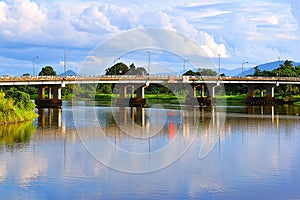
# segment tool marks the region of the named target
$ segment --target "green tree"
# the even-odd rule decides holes
[[[145,68],[141,67],[136,68],[133,62],[129,67],[129,71],[125,74],[130,75],[146,75],[148,74]]]
[[[195,72],[191,70],[188,70],[188,71],[183,74],[183,75],[190,76],[194,76],[195,74]]]
[[[47,67],[42,68],[41,73],[40,71],[39,76],[56,76],[56,73],[54,69],[50,66],[45,66]]]
[[[14,106],[15,104],[18,108],[26,110],[33,110],[35,108],[35,104],[30,100],[30,98],[29,94],[26,93],[18,90],[15,88],[11,88],[11,89],[5,92],[5,98],[9,99],[13,99],[14,101]]]
[[[129,69],[127,65],[121,62],[119,63],[118,63],[111,67],[107,69],[106,70],[105,76],[106,75],[122,75],[126,74]]]
[[[211,69],[203,69],[199,68],[197,72],[201,74],[203,76],[216,76],[219,74],[217,72]]]
[[[257,66],[255,67],[254,68],[254,76],[259,76],[261,71],[260,70],[258,66]]]

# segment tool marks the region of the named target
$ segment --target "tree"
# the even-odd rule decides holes
[[[188,70],[188,71],[183,74],[183,75],[190,76],[194,76],[195,74],[195,72],[191,70]]]
[[[129,69],[127,65],[121,62],[119,63],[118,63],[111,67],[107,69],[106,70],[105,76],[106,75],[124,75]]]
[[[205,76],[216,76],[219,74],[217,72],[211,69],[203,69],[199,68],[198,71],[200,74],[200,75]]]
[[[15,88],[11,88],[11,89],[5,92],[5,98],[9,99],[10,98],[14,100],[14,106],[15,104],[18,108],[26,110],[33,110],[35,108],[35,104],[30,100],[30,98],[29,94],[26,93],[18,90]]]
[[[258,66],[257,66],[255,67],[254,68],[254,76],[259,76],[260,74],[260,70]]]
[[[39,76],[56,76],[56,72],[54,70],[51,66],[47,66],[43,68],[42,67],[41,73],[40,71]]]

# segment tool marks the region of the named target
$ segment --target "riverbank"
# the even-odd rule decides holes
[[[185,100],[185,96],[183,95],[179,95],[177,96],[169,94],[145,94],[145,98],[147,99],[147,104],[173,104],[177,105],[184,102]],[[217,102],[218,105],[241,106],[245,105],[244,104],[245,99],[247,95],[245,94],[242,94],[238,95],[232,95],[220,96],[216,96]],[[95,96],[95,100],[103,102],[105,104],[111,104],[111,100],[119,97],[119,95],[117,94],[96,94]],[[300,95],[295,95],[291,97],[288,97],[276,96],[276,99],[281,100],[286,104],[292,104],[296,106],[300,106]],[[69,96],[63,96],[63,100],[72,100],[72,95],[67,95]]]
[[[6,92],[10,95],[6,95],[4,92],[0,91],[0,125],[9,124],[11,124],[34,120],[38,115],[34,112],[35,105],[30,99],[29,95],[23,92],[10,90],[10,91]]]

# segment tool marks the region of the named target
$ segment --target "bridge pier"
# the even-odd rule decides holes
[[[212,105],[216,103],[215,94],[215,87],[219,86],[216,84],[199,84],[195,85],[196,84],[192,85],[192,89],[189,89],[188,94],[188,95],[186,98],[186,104],[191,105]],[[200,97],[197,97],[196,90],[197,92],[197,88],[200,88],[199,93],[200,91]],[[206,97],[205,95],[206,93]]]
[[[61,108],[62,106],[61,91],[62,85],[44,85],[40,86],[36,86],[38,89],[38,97],[39,98],[35,99],[35,103],[38,108]],[[48,94],[47,99],[45,95],[45,90],[47,90]]]
[[[247,88],[248,86],[248,93],[246,98],[245,99],[245,104],[256,105],[274,105],[276,102],[276,100],[274,96],[274,89],[276,86],[277,85],[268,84],[263,86],[259,85],[255,85],[251,84],[253,85],[246,85]],[[255,97],[255,95],[254,93],[256,89],[259,89],[259,97]],[[266,95],[264,95],[264,90],[266,90]]]
[[[128,107],[144,107],[146,104],[146,100],[144,96],[144,91],[147,86],[145,85],[134,85],[118,84],[119,91],[120,97],[116,99],[116,106]],[[131,94],[129,99],[127,96],[127,89],[130,88],[131,88]],[[136,97],[135,95],[136,92]],[[138,89],[135,89],[136,88]]]

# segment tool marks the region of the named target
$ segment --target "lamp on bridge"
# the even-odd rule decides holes
[[[244,69],[243,65],[248,63],[249,62],[246,62],[242,63],[242,76],[244,76]]]
[[[35,76],[35,60],[40,57],[37,56],[32,59],[33,69],[33,74],[31,75]]]
[[[219,62],[218,65],[219,69],[219,73],[218,74],[220,78],[220,56],[222,55],[218,54],[219,58]]]
[[[281,69],[280,62],[280,57],[278,55],[278,75],[280,78],[280,67]]]
[[[148,76],[150,76],[150,59],[151,53],[148,49],[147,53],[148,51]]]

